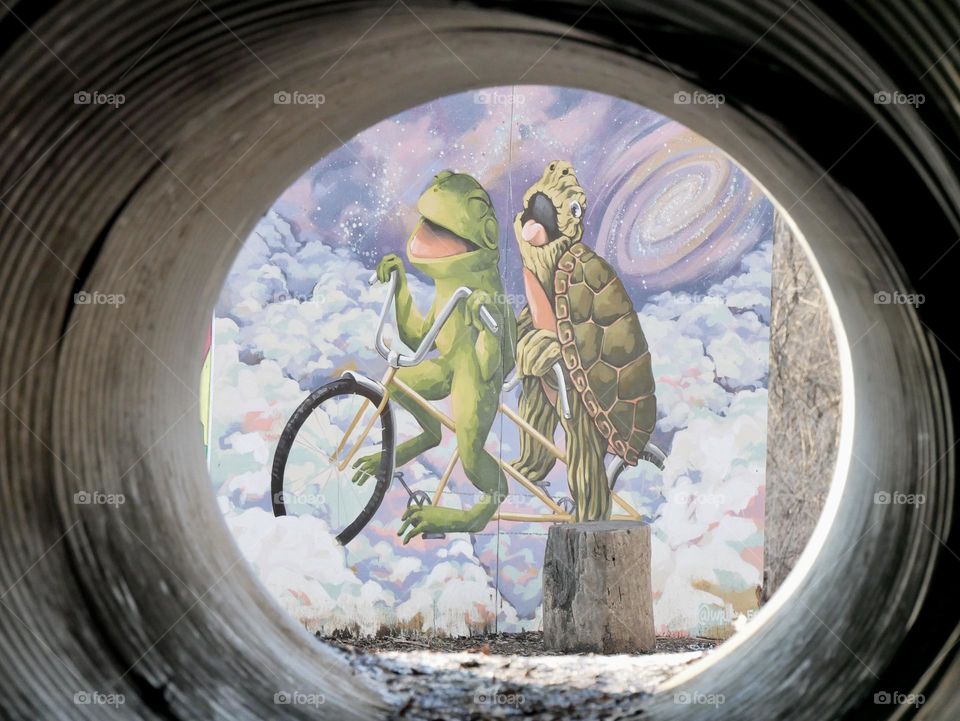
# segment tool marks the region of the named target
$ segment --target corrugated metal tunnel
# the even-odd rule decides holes
[[[0,526],[0,648],[3,709],[9,718],[378,718],[390,709],[371,682],[354,676],[277,608],[243,562],[211,495],[195,420],[201,344],[217,293],[242,240],[275,197],[317,159],[362,128],[420,102],[468,88],[536,82],[588,88],[642,103],[685,124],[729,152],[785,209],[816,261],[839,335],[844,405],[837,471],[823,517],[804,556],[754,625],[647,703],[647,718],[950,718],[958,715],[960,611],[950,592],[957,568],[954,430],[946,378],[959,364],[960,337],[951,315],[952,246],[960,232],[957,65],[960,13],[954,8],[883,2],[830,6],[781,0],[738,2],[393,3],[367,2],[62,2],[6,3],[0,10],[0,96],[3,101],[0,200],[3,354],[0,364]],[[319,710],[274,704],[277,684],[318,689],[328,700]],[[274,93],[294,87],[321,87],[327,102],[309,111],[273,103]],[[124,294],[126,302],[110,315],[74,302],[74,293],[94,289]],[[892,484],[931,499],[925,506],[877,506],[872,497]],[[680,86],[724,93],[727,103],[718,108],[672,103]],[[113,689],[127,698],[121,708],[75,704],[73,695],[86,688]],[[726,694],[725,707],[678,707],[672,694],[683,689]],[[920,709],[874,705],[874,693],[895,689],[927,696]],[[927,296],[922,308],[875,304],[874,294],[894,288]],[[127,499],[111,511],[73,503],[75,494],[92,488]],[[925,93],[922,106],[875,103],[875,92]],[[76,93],[123,94],[123,104],[84,104]],[[375,26],[377,43],[363,42]]]

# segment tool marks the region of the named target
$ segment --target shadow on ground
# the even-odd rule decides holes
[[[376,681],[385,691],[385,699],[392,709],[389,719],[473,721],[490,718],[587,719],[618,718],[640,710],[659,685],[706,654],[718,642],[696,638],[658,639],[658,651],[651,654],[601,656],[552,654],[543,651],[541,633],[529,633],[453,639],[387,637],[381,638],[326,639],[349,663],[355,674]]]

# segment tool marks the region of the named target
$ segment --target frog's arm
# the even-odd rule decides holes
[[[494,374],[501,366],[501,339],[486,330],[485,330],[479,332],[475,345],[475,349],[479,367],[480,376],[484,382],[489,382],[492,378]]]
[[[433,309],[425,319],[416,306],[409,290],[406,274],[400,273],[395,299],[396,317],[398,331],[401,341],[408,347],[413,350],[417,349],[432,324]]]
[[[516,320],[512,310],[508,304],[500,304],[498,315],[502,318],[500,334],[495,335],[487,330],[480,331],[475,344],[475,349],[482,381],[489,382],[499,371],[501,379],[508,375],[514,366],[514,349],[516,348],[517,328]]]
[[[493,333],[478,321],[473,321],[475,327],[479,326],[476,341],[474,345],[480,377],[486,384],[499,372],[501,381],[513,369],[514,351],[517,345],[517,320],[509,303],[505,301],[496,302],[488,293],[481,291],[468,301],[475,307],[472,311],[468,309],[468,313],[476,313],[476,307],[482,307],[482,303],[487,303],[490,310],[494,310],[495,320],[500,327],[497,333]]]

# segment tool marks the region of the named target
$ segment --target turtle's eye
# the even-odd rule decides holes
[[[570,202],[570,212],[574,218],[579,219],[582,215],[582,207],[578,201],[575,200]]]

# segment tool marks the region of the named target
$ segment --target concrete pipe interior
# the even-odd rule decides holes
[[[855,7],[828,12],[806,3],[692,3],[682,9],[636,3],[453,4],[257,2],[114,5],[51,2],[5,8],[0,24],[4,60],[0,214],[4,249],[3,454],[2,668],[5,708],[12,718],[372,718],[387,706],[369,682],[346,675],[340,663],[286,617],[253,578],[225,529],[209,487],[195,423],[198,347],[225,274],[241,243],[271,201],[314,161],[362,128],[418,103],[466,89],[520,82],[579,86],[632,100],[678,120],[729,152],[785,208],[812,253],[830,295],[841,348],[845,402],[840,458],[826,512],[801,563],[749,630],[645,704],[649,718],[875,718],[877,691],[927,694],[917,718],[946,718],[955,709],[957,609],[945,592],[952,571],[953,443],[943,364],[955,364],[956,329],[922,309],[873,303],[877,291],[923,292],[935,307],[945,269],[934,264],[958,234],[960,199],[952,158],[935,138],[956,132],[954,81],[934,67],[923,79],[943,100],[919,113],[911,106],[873,103],[874,93],[915,77],[941,53],[926,48],[931,37],[896,19],[902,8],[885,4],[861,31]],[[276,91],[320,86],[327,102],[308,112],[272,103]],[[325,694],[321,710],[273,704],[279,684]],[[126,302],[112,313],[73,303],[74,293],[92,289],[125,295]],[[728,100],[721,108],[672,104],[678,89],[722,91]],[[123,506],[105,509],[73,504],[74,493],[92,490],[125,495]],[[73,696],[86,688],[124,694],[122,707],[78,705]],[[876,506],[874,492],[926,493],[925,506]],[[725,694],[724,707],[676,705],[676,690]],[[927,244],[916,244],[892,200],[924,217]],[[123,93],[122,106],[76,104],[77,92]],[[879,182],[868,160],[885,157],[896,182]],[[835,119],[835,138],[814,134],[811,126],[829,112]]]

